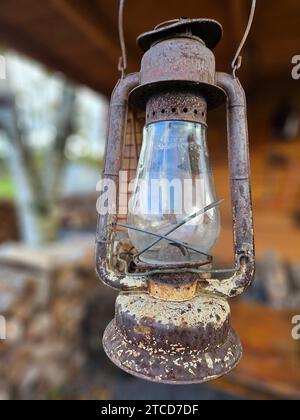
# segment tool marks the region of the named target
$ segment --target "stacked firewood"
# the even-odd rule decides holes
[[[15,208],[12,202],[6,201],[0,201],[0,244],[9,241],[13,241],[18,239],[18,234],[17,217],[16,213]]]
[[[57,244],[38,250],[33,250],[20,246],[0,247],[0,315],[6,318],[7,340],[0,340],[0,399],[109,399],[113,396],[120,377],[123,382],[122,372],[114,368],[105,356],[100,344],[104,329],[114,316],[115,293],[108,288],[101,286],[94,273],[94,236],[87,236]],[[276,254],[269,253],[258,263],[257,280],[249,293],[261,292],[265,303],[277,308],[300,308],[300,267],[284,264]],[[256,293],[256,303],[261,293]]]
[[[97,223],[97,217],[96,204],[98,197],[96,194],[91,194],[89,195],[84,195],[72,196],[65,198],[61,200],[58,206],[59,222],[61,229],[67,229],[93,231]]]
[[[256,282],[255,282],[253,287],[261,290],[264,302],[277,309],[300,309],[300,266],[297,264],[287,263],[283,261],[275,251],[270,251],[265,254],[263,258],[258,261],[257,266]]]
[[[101,336],[105,327],[113,316],[115,295],[108,289],[100,286],[93,271],[93,246],[81,247],[75,242],[69,243],[67,252],[60,245],[55,252],[53,247],[46,252],[28,251],[20,248],[0,249],[0,313],[6,320],[6,329],[7,339],[0,342],[0,399],[30,399],[91,398],[86,393],[86,387],[81,387],[78,381],[93,358],[97,361],[98,369],[103,370],[100,363],[107,363],[101,352]],[[110,390],[104,385],[97,385],[96,389],[89,390],[97,399],[108,398]]]

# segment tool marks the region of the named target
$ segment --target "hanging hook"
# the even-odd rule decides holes
[[[242,62],[242,58],[241,53],[250,33],[251,29],[254,19],[256,7],[256,0],[252,0],[252,4],[249,19],[244,35],[236,53],[236,54],[232,63],[232,73],[234,78],[237,78],[237,74],[236,76],[237,71],[241,68]]]
[[[118,21],[119,35],[120,43],[122,55],[119,60],[119,61],[118,69],[121,73],[123,79],[126,75],[127,65],[127,55],[125,39],[124,30],[124,18],[125,0],[120,0],[119,7],[119,23]]]

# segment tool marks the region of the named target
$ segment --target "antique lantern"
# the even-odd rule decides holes
[[[222,376],[232,370],[241,359],[242,351],[240,340],[231,327],[228,300],[241,294],[252,282],[255,267],[246,106],[245,94],[237,77],[222,73],[216,73],[213,50],[222,37],[222,26],[214,20],[183,18],[165,23],[139,37],[138,42],[144,53],[140,73],[125,76],[118,82],[111,99],[105,166],[103,177],[103,194],[114,188],[118,201],[109,207],[108,200],[100,199],[100,214],[97,235],[96,271],[104,283],[120,292],[116,305],[116,316],[104,334],[104,349],[111,360],[118,366],[132,375],[155,382],[177,384],[200,383]],[[218,237],[220,229],[219,207],[220,201],[216,199],[206,143],[208,110],[223,104],[227,101],[228,119],[228,146],[233,218],[235,265],[233,270],[214,270],[210,253]],[[128,212],[127,223],[122,222],[119,214],[120,172],[127,157],[124,144],[130,137],[140,160],[136,166],[136,178]],[[128,110],[145,117],[142,148],[139,153],[137,124],[128,125]]]

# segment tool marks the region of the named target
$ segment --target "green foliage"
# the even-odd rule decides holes
[[[8,176],[3,176],[5,177],[0,177],[0,199],[14,199],[16,195],[16,187],[12,179]]]

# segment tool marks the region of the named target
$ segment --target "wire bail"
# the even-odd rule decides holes
[[[118,23],[119,35],[121,50],[122,55],[121,56],[119,60],[118,69],[121,73],[122,78],[126,77],[127,65],[127,55],[125,39],[124,30],[124,18],[125,0],[120,0],[119,7],[119,21]]]
[[[244,35],[236,53],[236,54],[232,63],[232,74],[235,79],[237,78],[237,71],[241,68],[242,64],[242,57],[241,53],[248,38],[249,34],[251,30],[254,19],[256,7],[256,0],[252,0],[252,4],[249,19]]]

